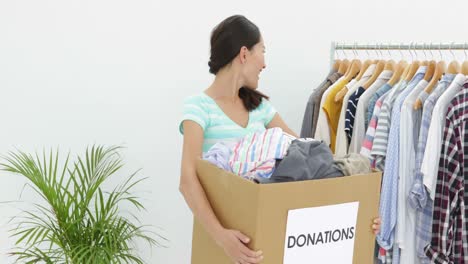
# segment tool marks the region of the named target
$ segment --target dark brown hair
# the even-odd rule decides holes
[[[235,15],[227,18],[215,27],[212,32],[210,41],[211,49],[210,61],[208,62],[209,68],[209,72],[215,75],[225,66],[231,63],[234,58],[239,54],[241,48],[244,46],[250,50],[255,45],[260,42],[261,36],[259,28],[253,23],[245,17],[241,15]],[[269,99],[267,96],[253,89],[246,87],[242,87],[239,91],[239,96],[242,100],[244,105],[249,112],[257,108],[261,103],[263,98]]]

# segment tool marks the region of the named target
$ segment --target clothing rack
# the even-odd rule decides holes
[[[370,51],[368,50],[380,51],[401,50],[414,51],[419,50],[426,51],[424,50],[430,51],[435,50],[442,51],[465,50],[465,56],[468,49],[468,43],[414,43],[416,42],[408,43],[403,43],[399,44],[391,43],[384,43],[364,44],[354,43],[352,44],[348,43],[344,43],[332,42],[331,46],[330,55],[330,61],[332,65],[334,61],[338,50],[353,50],[351,51],[363,50]]]

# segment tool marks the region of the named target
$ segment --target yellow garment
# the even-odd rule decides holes
[[[326,98],[324,103],[322,107],[327,117],[330,129],[330,140],[331,144],[330,147],[333,153],[335,153],[335,148],[336,138],[338,123],[343,102],[335,102],[335,97],[338,92],[341,91],[348,82],[343,78],[337,85],[332,88]]]

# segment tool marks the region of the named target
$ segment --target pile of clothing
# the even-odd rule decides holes
[[[257,183],[275,183],[330,178],[369,173],[371,169],[369,159],[359,154],[355,153],[340,157],[334,157],[328,145],[321,141],[308,138],[296,138],[286,133],[280,128],[273,128],[260,132],[249,134],[236,143],[230,143],[220,142],[212,146],[207,152],[202,155],[204,159],[225,170]]]

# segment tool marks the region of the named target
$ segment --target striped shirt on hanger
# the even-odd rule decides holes
[[[390,92],[385,99],[381,107],[376,128],[371,152],[371,156],[375,163],[375,167],[383,172],[385,165],[385,157],[387,150],[388,136],[391,123],[391,112],[393,104],[397,97],[407,86],[407,82],[403,79],[394,89],[390,90]]]
[[[388,84],[385,85],[380,88],[380,89],[375,92],[369,101],[368,110],[367,109],[366,127],[367,127],[370,122],[370,121],[372,118],[374,110],[374,108],[378,99],[383,95],[387,93],[391,88],[392,90],[392,86]]]
[[[359,87],[357,91],[350,97],[347,104],[347,108],[345,118],[345,130],[348,141],[349,142],[351,142],[351,136],[352,136],[355,117],[356,110],[359,99],[362,94],[366,91],[364,87]]]
[[[376,129],[380,112],[383,102],[390,92],[391,91],[388,91],[378,99],[375,104],[374,111],[373,109],[374,112],[369,124],[364,141],[363,141],[360,154],[361,154],[369,158],[371,162],[371,167],[375,169],[375,161],[372,157],[371,152],[373,144]]]
[[[349,153],[358,153],[361,148],[368,124],[366,121],[368,106],[370,99],[378,89],[384,86],[389,85],[387,83],[393,75],[393,71],[387,70],[381,71],[381,73],[372,85],[360,96],[357,104],[357,108],[355,112],[355,116],[353,128],[351,132],[351,139],[349,149]]]

